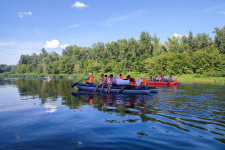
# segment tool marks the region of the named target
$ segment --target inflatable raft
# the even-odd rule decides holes
[[[127,89],[126,88],[120,93],[125,94],[147,94],[147,95],[151,93],[157,93],[158,91],[156,87],[134,87]],[[95,87],[90,87],[87,85],[81,84],[77,84],[79,85],[76,85],[79,90],[89,91],[93,91],[96,89],[96,85]],[[111,87],[110,93],[116,93],[120,91],[123,86],[115,86]],[[101,92],[101,87],[100,87],[96,90],[99,92]],[[103,92],[106,90],[106,87],[104,87]]]
[[[161,85],[177,85],[181,83],[182,82],[166,82],[152,81],[148,81],[148,84]]]

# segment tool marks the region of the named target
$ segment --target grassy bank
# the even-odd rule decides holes
[[[193,74],[185,74],[183,75],[177,75],[178,81],[178,82],[182,82],[184,84],[202,84],[219,85],[225,85],[225,77],[204,77],[203,75]],[[46,74],[42,74],[38,75],[34,74],[13,74],[1,73],[0,76],[2,78],[41,78],[45,76],[50,76],[50,78],[55,79],[83,79],[81,78],[86,77],[89,75],[70,75],[60,74],[56,75]],[[146,77],[149,77],[149,74],[143,74],[135,72],[130,72],[126,73],[123,73],[123,77],[125,78],[129,73],[133,78],[134,76],[137,80],[140,79],[140,76],[143,75]],[[95,79],[101,78],[100,77],[101,74],[95,74]],[[113,74],[114,75],[116,74],[114,73],[107,73],[107,75]],[[168,74],[167,76],[164,77],[168,77]]]

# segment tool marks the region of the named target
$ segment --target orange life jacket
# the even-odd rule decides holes
[[[93,83],[94,77],[95,76],[89,75],[90,80],[89,78],[88,83]]]
[[[172,76],[170,79],[170,82],[174,81],[173,80]]]
[[[102,79],[102,83],[104,81],[105,77],[103,77]]]
[[[129,80],[129,85],[135,85],[136,87],[136,79],[134,78],[133,77],[134,81],[135,82],[130,81],[131,77]]]
[[[141,78],[144,80],[141,82],[141,85],[145,85],[143,84],[147,83],[147,79],[145,77]]]
[[[124,79],[123,76],[120,76],[120,79]]]
[[[107,84],[107,77],[104,77],[104,78],[103,82],[105,80],[104,84]]]
[[[90,105],[94,104],[93,103],[93,99],[90,99],[89,102]]]
[[[177,81],[177,77],[175,77],[175,81]]]
[[[116,77],[114,82],[117,83],[117,79]]]

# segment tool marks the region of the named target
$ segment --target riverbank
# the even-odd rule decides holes
[[[193,74],[186,74],[182,75],[177,75],[178,81],[182,83],[183,84],[202,84],[219,85],[225,85],[225,77],[204,77],[203,75]],[[45,76],[48,76],[53,79],[79,79],[79,80],[85,77],[87,77],[87,75],[73,75],[75,74],[70,75],[60,74],[56,75],[48,74],[38,74],[40,75],[32,74],[14,74],[0,73],[0,77],[3,78],[41,78]],[[136,78],[138,80],[142,74],[143,75],[146,77],[149,77],[149,74],[144,74],[133,72],[130,72],[123,74],[124,79],[128,73],[129,74]],[[97,79],[100,78],[100,75],[102,74],[98,74],[94,75],[96,80]],[[113,73],[107,73],[107,75],[109,75]],[[167,76],[164,77],[168,77],[168,74]],[[95,81],[98,82],[97,80]],[[114,73],[112,74],[114,75]]]

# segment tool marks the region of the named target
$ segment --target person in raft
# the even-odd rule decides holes
[[[172,76],[170,76],[170,80],[168,81],[173,82],[173,80]]]
[[[118,77],[116,72],[115,71],[115,78],[122,79],[124,79],[122,75],[121,73]]]
[[[173,82],[177,82],[177,77],[175,75]]]
[[[131,77],[130,75],[127,75],[127,79],[129,80],[129,85],[126,85],[122,87],[120,91],[116,92],[118,93],[121,93],[125,88],[129,89],[136,86],[136,79]]]
[[[139,81],[141,86],[148,84],[147,83],[147,79],[142,75],[141,74],[141,79]]]
[[[152,76],[151,74],[149,78],[146,78],[150,80],[148,81],[154,81],[152,80]]]
[[[155,77],[153,81],[159,81],[159,78],[156,74]]]
[[[98,88],[100,86],[104,84],[105,82],[106,80],[107,82],[107,78],[105,78],[104,74],[101,74],[101,78],[98,80],[102,80],[102,82],[98,84],[97,83],[96,89],[92,92],[95,92]],[[107,76],[107,75],[106,74],[106,76]]]
[[[106,74],[104,78],[104,83],[102,85],[101,92],[103,92],[103,90],[104,86],[108,86],[107,85],[108,76]]]
[[[104,91],[109,93],[112,86],[113,85],[118,85],[116,83],[116,81],[117,83],[116,78],[113,78],[113,74],[111,74],[108,79],[107,82],[107,89],[108,90]]]
[[[89,87],[93,87],[93,83],[94,77],[91,72],[90,74],[89,72],[89,77],[88,78],[84,78],[84,80],[88,80],[88,82],[86,82],[86,85],[89,85]]]

